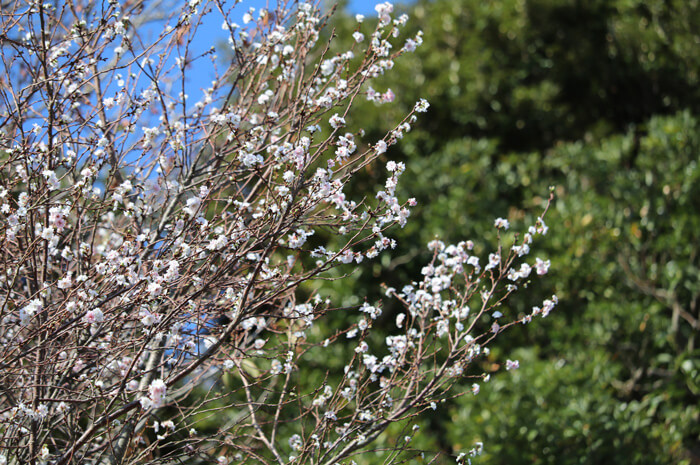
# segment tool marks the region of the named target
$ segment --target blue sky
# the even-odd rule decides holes
[[[374,0],[351,0],[348,7],[351,12],[356,13],[366,14],[374,12],[374,7],[378,2]]]
[[[207,16],[201,28],[197,32],[191,48],[191,56],[195,56],[206,51],[213,45],[217,45],[225,41],[227,37],[227,33],[221,29],[221,17],[217,13]],[[186,86],[186,91],[191,102],[198,101],[201,96],[201,89],[207,87],[214,77],[214,73],[210,66],[204,66],[207,62],[200,59],[201,66],[196,66],[187,70],[189,81]],[[376,15],[374,8],[377,3],[381,3],[387,0],[348,0],[348,11],[354,14],[360,13],[369,16]],[[235,13],[232,19],[242,25],[242,15],[251,7],[259,9],[275,3],[273,0],[244,0],[236,7],[238,18]],[[333,0],[326,0],[331,4]]]
[[[212,46],[216,46],[219,59],[217,65],[220,72],[226,68],[227,64],[220,61],[225,55],[218,50],[227,47],[228,32],[222,29],[222,17],[218,11],[213,11],[209,14],[205,15],[199,27],[193,33],[193,38],[188,49],[188,57],[191,61],[194,57],[200,57],[210,50]],[[215,77],[214,67],[208,57],[203,57],[195,60],[186,70],[184,90],[188,97],[188,107],[202,99],[203,95],[203,90],[209,88]],[[276,4],[278,0],[244,0],[229,13],[229,21],[243,25],[243,16],[251,7],[255,9],[254,17],[260,9]],[[369,18],[376,17],[375,5],[387,0],[347,0],[347,10],[353,14],[361,13]],[[146,25],[140,32],[141,38],[147,46],[151,40],[159,35],[166,23],[157,21]],[[166,60],[166,65],[164,69],[170,68],[174,71],[169,77],[175,77],[177,73],[175,63],[178,50],[175,50]],[[139,84],[135,88],[139,93],[151,84],[143,75],[139,75]],[[115,94],[119,92],[115,79],[106,92]],[[320,0],[321,4],[331,4],[336,0]],[[179,10],[174,12],[170,19],[177,17]],[[178,88],[173,88],[171,92],[178,93]],[[183,6],[187,4],[187,0],[181,0]],[[290,0],[285,0],[289,5],[294,3]],[[306,0],[314,4],[316,0]]]

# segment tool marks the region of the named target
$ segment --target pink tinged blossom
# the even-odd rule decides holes
[[[291,152],[290,157],[294,162],[297,169],[300,170],[304,167],[306,160],[306,153],[307,149],[302,145],[298,145],[300,146],[295,147],[293,151]],[[294,179],[294,177],[291,178]]]
[[[50,190],[56,190],[60,188],[60,183],[54,171],[50,170],[44,170],[42,173],[47,182],[47,186],[48,186]]]
[[[524,245],[518,246],[513,246],[512,249],[519,257],[521,257],[528,254],[530,250],[529,245],[526,243],[522,244]]]
[[[299,248],[306,242],[306,236],[303,231],[298,231],[293,233],[289,236],[288,243],[289,247],[294,249]]]
[[[228,239],[225,235],[221,234],[217,237],[217,238],[213,240],[208,244],[207,249],[213,251],[222,249],[228,245]]]
[[[193,198],[188,199],[186,203],[186,207],[182,210],[191,217],[193,217],[197,214],[199,207],[201,204],[201,199],[197,197],[193,197]]]
[[[21,325],[26,325],[31,318],[37,313],[38,313],[43,309],[43,305],[42,301],[38,299],[34,299],[28,303],[25,307],[21,308],[19,312],[20,319]]]
[[[500,255],[496,253],[492,253],[490,254],[489,255],[489,263],[486,267],[485,270],[489,270],[495,268],[499,265],[500,261]]]
[[[157,408],[162,406],[165,399],[166,395],[167,386],[162,379],[155,379],[150,385],[148,389],[149,393],[149,398],[152,407]]]
[[[511,360],[507,360],[506,363],[506,370],[511,371],[509,370],[514,370],[519,368],[519,361],[515,360],[516,361]]]
[[[57,207],[52,207],[49,211],[49,223],[60,233],[66,226],[66,221],[64,217],[64,209]]]
[[[479,384],[475,383],[472,385],[472,389],[471,389],[473,394],[476,395],[480,392],[480,388]]]
[[[528,264],[524,263],[522,263],[520,268],[518,272],[520,278],[522,279],[527,278],[530,274],[532,269]]]
[[[519,275],[517,271],[515,269],[511,268],[512,269],[509,269],[507,274],[507,278],[512,281],[516,281],[519,279]]]
[[[58,217],[53,220],[53,224],[59,232],[61,231],[65,228],[66,224],[66,223],[65,219],[61,216]]]
[[[153,405],[151,400],[147,397],[141,397],[139,400],[140,406],[141,404],[142,409],[146,410],[150,409]]]
[[[342,146],[337,148],[335,154],[336,152],[337,159],[342,162],[343,161],[348,157],[349,153],[348,148]]]
[[[162,315],[155,313],[153,313],[146,308],[144,308],[140,311],[139,315],[141,318],[141,322],[144,326],[149,327],[161,321]]]
[[[416,50],[417,44],[414,40],[409,38],[410,39],[407,39],[403,48],[403,50],[407,52],[412,52]]]
[[[242,150],[238,155],[238,159],[242,162],[245,167],[250,168],[256,165],[261,165],[264,161],[263,157],[258,154],[252,154]]]
[[[333,129],[338,129],[342,127],[346,124],[345,119],[338,114],[336,113],[329,119],[329,123]]]
[[[264,93],[259,96],[257,100],[260,105],[263,105],[268,103],[271,99],[274,94],[271,90],[266,90]]]
[[[53,227],[49,226],[49,227],[44,228],[41,233],[41,237],[46,240],[49,241],[53,239],[54,237],[54,231]]]
[[[440,252],[444,250],[445,249],[445,245],[442,241],[436,240],[434,240],[429,242],[427,246],[430,251],[436,251]],[[432,271],[428,273],[423,272],[423,274],[428,275],[432,275]],[[432,270],[432,265],[429,265],[428,269]]]
[[[22,192],[19,194],[18,201],[18,205],[21,209],[21,207],[26,207],[28,204],[29,200],[29,196],[26,192]]]
[[[368,354],[363,354],[363,363],[367,368],[370,372],[374,373],[378,372],[381,366],[376,356]]]
[[[86,312],[84,319],[86,323],[91,324],[100,323],[104,321],[104,315],[100,308],[96,308]]]
[[[464,370],[462,366],[459,363],[455,363],[453,366],[448,369],[448,374],[449,376],[458,377],[462,375]]]
[[[379,17],[380,21],[380,25],[383,26],[388,25],[391,21],[390,15],[393,11],[393,5],[389,2],[384,2],[375,6],[375,10]]]
[[[378,96],[380,95],[377,91],[370,86],[369,86],[367,91],[366,94],[366,99],[369,101],[376,101]]]
[[[166,421],[165,421],[160,424],[164,429],[168,429],[172,431],[175,431],[175,424],[172,420],[168,420]]]
[[[173,260],[168,263],[168,268],[164,276],[165,281],[170,282],[176,280],[179,276],[179,264],[177,260]]]
[[[73,372],[76,373],[80,372],[83,368],[84,368],[85,364],[82,359],[77,359],[72,369]]]
[[[294,172],[287,170],[283,175],[283,180],[288,183],[290,183],[294,180],[296,176]]]
[[[64,290],[70,288],[72,284],[71,273],[69,272],[64,278],[60,279],[57,283],[57,287],[60,289]]]
[[[385,141],[381,140],[379,141],[378,141],[375,147],[375,150],[377,154],[381,154],[385,153],[387,149],[387,145]]]
[[[415,105],[414,107],[414,111],[420,113],[427,112],[428,109],[430,105],[428,101],[424,99],[420,99]],[[408,42],[407,40],[407,44],[408,46]],[[415,45],[414,48],[415,50]]]
[[[163,288],[163,287],[160,283],[156,282],[151,282],[147,287],[147,292],[152,295],[154,296],[158,296],[162,294]]]
[[[395,97],[395,95],[391,89],[389,89],[383,94],[382,95],[382,101],[388,103],[390,103],[394,101]]]
[[[365,302],[360,308],[359,310],[364,313],[367,313],[370,317],[371,319],[375,319],[379,316],[380,316],[382,312],[380,308],[376,307],[370,305]]]
[[[347,250],[341,254],[337,259],[337,260],[341,262],[341,263],[348,264],[352,262],[354,258],[354,254],[351,250]]]
[[[358,324],[358,328],[360,331],[364,331],[368,328],[369,324],[368,324],[366,319],[362,319]]]
[[[538,275],[543,275],[547,273],[550,266],[550,260],[548,260],[544,261],[539,258],[536,258],[535,268]]]
[[[69,409],[68,404],[62,401],[57,405],[56,409],[56,413],[61,414],[63,414],[69,411]]]
[[[551,299],[552,300],[546,300],[543,302],[543,306],[541,310],[543,318],[547,316],[554,308],[558,302],[558,299],[556,295],[553,295]]]
[[[331,74],[335,71],[335,65],[332,59],[328,59],[323,62],[320,67],[321,71],[321,73],[325,76],[327,76]]]
[[[508,230],[510,225],[508,220],[503,218],[497,218],[494,223],[494,226],[499,229],[503,229]]]

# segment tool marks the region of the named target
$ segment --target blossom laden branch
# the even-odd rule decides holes
[[[379,4],[374,29],[364,22],[350,48],[339,52],[319,39],[327,17],[311,3],[278,4],[275,9],[247,10],[239,26],[237,2],[192,0],[163,19],[164,27],[150,43],[142,36],[155,2],[108,2],[98,9],[87,1],[58,6],[20,1],[0,19],[0,37],[13,46],[0,49],[3,65],[0,116],[0,290],[0,459],[8,463],[174,463],[195,455],[222,463],[245,459],[268,463],[334,463],[366,449],[390,424],[410,419],[449,394],[451,388],[502,329],[553,309],[555,298],[524,318],[483,322],[523,281],[548,272],[548,261],[513,263],[528,254],[532,238],[547,231],[542,219],[504,256],[500,245],[482,269],[469,241],[452,246],[431,242],[434,257],[420,281],[390,292],[405,308],[384,348],[372,347],[369,339],[382,305],[362,304],[360,320],[327,335],[322,322],[336,314],[355,315],[316,294],[304,299],[301,286],[336,269],[349,269],[395,247],[390,229],[404,226],[416,201],[396,194],[405,164],[387,161],[385,185],[361,199],[352,199],[348,184],[400,140],[430,105],[423,99],[379,141],[362,141],[362,132],[349,132],[356,98],[389,104],[395,97],[391,89],[379,94],[369,84],[393,67],[393,61],[421,44],[421,33],[399,46],[395,40],[409,17],[394,17],[391,3]],[[189,47],[204,18],[219,15],[232,59],[222,71],[210,52],[195,56]],[[327,371],[323,385],[309,386],[301,371],[318,350],[353,345],[341,374]],[[193,104],[189,99],[188,69],[210,62],[219,76]],[[211,415],[232,418],[216,431],[202,431]],[[507,229],[510,223],[499,218],[495,226]]]

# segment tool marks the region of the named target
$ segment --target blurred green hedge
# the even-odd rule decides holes
[[[486,450],[482,463],[506,464],[533,463],[698,463],[700,459],[700,351],[698,347],[700,284],[700,168],[700,86],[700,1],[589,0],[504,0],[500,2],[427,0],[406,8],[414,30],[423,29],[426,43],[413,55],[398,60],[392,72],[373,86],[380,91],[392,88],[398,102],[380,107],[366,101],[358,106],[349,119],[367,130],[366,141],[371,142],[424,96],[432,103],[428,113],[385,158],[406,162],[408,169],[401,183],[403,197],[417,197],[419,204],[405,229],[397,232],[399,249],[352,275],[353,283],[330,284],[326,290],[338,303],[353,304],[379,298],[378,281],[394,287],[415,279],[427,257],[424,245],[437,234],[450,241],[472,239],[483,247],[495,243],[494,217],[509,217],[514,229],[527,226],[541,210],[550,186],[555,186],[557,200],[547,219],[551,231],[535,252],[552,260],[550,275],[516,296],[503,313],[521,314],[555,290],[562,301],[553,316],[505,334],[482,366],[489,369],[518,353],[522,366],[515,374],[498,372],[476,397],[468,395],[440,407],[441,414],[426,418],[425,447],[452,454],[468,448],[476,441],[484,441]],[[357,197],[382,178],[381,168],[369,169],[353,188]],[[353,18],[337,17],[337,49],[357,26]],[[392,303],[386,303],[385,317],[393,321]],[[367,20],[360,28],[367,34],[373,25]]]

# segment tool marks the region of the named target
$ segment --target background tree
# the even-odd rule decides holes
[[[698,2],[525,0],[494,2],[421,1],[405,8],[424,32],[425,46],[372,87],[381,94],[392,88],[397,105],[379,107],[367,101],[362,108],[373,126],[410,106],[412,89],[422,88],[432,104],[425,122],[412,129],[386,156],[407,162],[406,185],[418,201],[414,213],[425,222],[407,226],[398,236],[397,253],[356,273],[357,284],[334,289],[349,304],[355,299],[346,289],[363,289],[372,296],[371,282],[399,283],[418,268],[426,255],[419,246],[437,235],[451,238],[488,235],[491,225],[481,215],[488,210],[515,220],[530,218],[544,187],[555,184],[559,199],[550,218],[561,226],[547,242],[565,315],[502,342],[482,368],[497,367],[500,352],[520,347],[521,366],[515,385],[497,380],[481,389],[480,398],[463,397],[425,422],[437,433],[432,447],[453,450],[476,437],[496,446],[486,448],[486,463],[694,463],[700,457],[698,391],[700,355],[697,346],[698,317],[697,194],[698,159],[697,118],[699,109],[697,48],[700,12]],[[378,174],[368,169],[356,185],[358,190],[372,183]],[[531,303],[514,298],[509,305],[515,311],[525,311]],[[346,32],[354,23],[351,18],[336,27]]]

